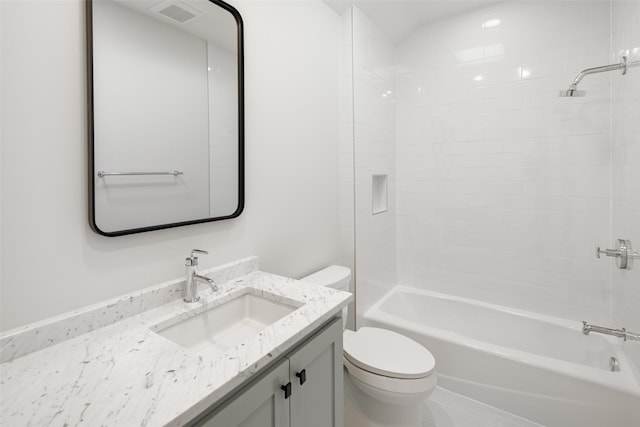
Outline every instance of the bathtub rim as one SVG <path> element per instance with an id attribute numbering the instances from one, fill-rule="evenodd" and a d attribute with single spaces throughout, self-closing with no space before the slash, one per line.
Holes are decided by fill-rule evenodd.
<path id="1" fill-rule="evenodd" d="M 520 350 L 476 339 L 459 333 L 425 325 L 417 327 L 417 323 L 395 316 L 381 309 L 382 305 L 396 294 L 400 293 L 419 294 L 429 297 L 468 304 L 478 307 L 486 308 L 574 330 L 581 334 L 582 326 L 581 322 L 528 311 L 444 293 L 401 285 L 396 285 L 362 315 L 365 324 L 369 321 L 386 324 L 410 331 L 415 334 L 431 336 L 449 343 L 488 353 L 501 358 L 505 358 L 516 362 L 534 366 L 584 381 L 636 396 L 640 399 L 640 385 L 636 381 L 633 371 L 622 350 L 622 344 L 616 341 L 615 337 L 599 336 L 611 345 L 614 355 L 619 361 L 621 368 L 621 372 L 614 372 Z"/>

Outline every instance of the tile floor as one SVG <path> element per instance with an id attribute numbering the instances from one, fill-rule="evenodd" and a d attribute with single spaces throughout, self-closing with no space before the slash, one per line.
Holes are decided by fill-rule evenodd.
<path id="1" fill-rule="evenodd" d="M 543 427 L 542 425 L 466 397 L 438 387 L 422 407 L 422 427 Z"/>

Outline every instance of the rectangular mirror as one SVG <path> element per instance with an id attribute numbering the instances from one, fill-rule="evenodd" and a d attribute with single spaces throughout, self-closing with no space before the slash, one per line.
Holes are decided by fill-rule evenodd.
<path id="1" fill-rule="evenodd" d="M 89 131 L 89 220 L 93 230 L 102 235 L 115 236 L 237 217 L 242 212 L 244 203 L 243 41 L 242 19 L 235 8 L 219 0 L 87 0 Z"/>

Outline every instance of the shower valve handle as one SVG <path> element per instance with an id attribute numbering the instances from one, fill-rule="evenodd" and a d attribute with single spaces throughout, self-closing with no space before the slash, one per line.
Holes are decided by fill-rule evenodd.
<path id="1" fill-rule="evenodd" d="M 596 248 L 596 257 L 600 258 L 601 253 L 607 256 L 616 258 L 616 263 L 618 268 L 621 269 L 631 270 L 633 266 L 633 259 L 640 259 L 640 255 L 638 252 L 634 251 L 632 246 L 631 241 L 623 239 L 617 239 L 617 249 L 601 249 L 598 245 Z"/>
<path id="2" fill-rule="evenodd" d="M 601 258 L 601 254 L 611 257 L 620 257 L 621 255 L 621 251 L 617 249 L 601 249 L 599 245 L 596 248 L 596 256 L 599 260 Z"/>

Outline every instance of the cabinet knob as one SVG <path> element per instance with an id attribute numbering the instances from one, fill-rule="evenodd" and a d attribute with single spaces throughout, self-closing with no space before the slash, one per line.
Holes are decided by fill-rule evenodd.
<path id="1" fill-rule="evenodd" d="M 285 385 L 282 385 L 281 388 L 284 392 L 284 396 L 286 400 L 287 399 L 291 396 L 292 390 L 292 386 L 291 382 L 289 382 Z"/>
<path id="2" fill-rule="evenodd" d="M 303 385 L 306 381 L 306 369 L 304 369 L 294 375 L 299 378 L 300 384 L 301 385 Z"/>

